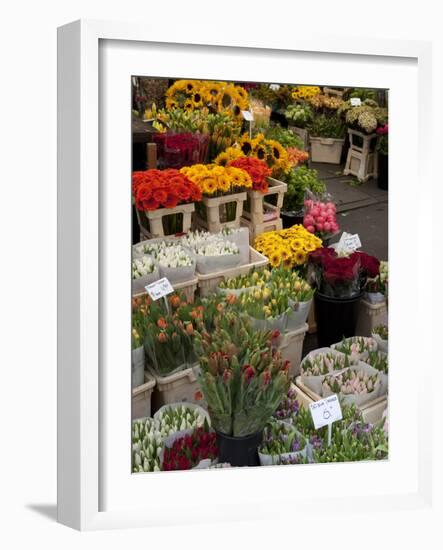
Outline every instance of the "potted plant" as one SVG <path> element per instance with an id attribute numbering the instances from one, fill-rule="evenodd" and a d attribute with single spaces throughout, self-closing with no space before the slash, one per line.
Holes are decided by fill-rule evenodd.
<path id="1" fill-rule="evenodd" d="M 309 253 L 309 264 L 311 268 L 311 275 L 317 290 L 315 296 L 315 307 L 319 346 L 329 346 L 345 337 L 354 336 L 358 317 L 359 303 L 367 279 L 376 277 L 379 273 L 380 263 L 378 259 L 363 252 L 354 252 L 348 255 L 339 256 L 333 248 L 322 248 Z"/>
<path id="2" fill-rule="evenodd" d="M 389 147 L 388 138 L 388 125 L 387 123 L 377 128 L 376 132 L 379 137 L 376 149 L 378 153 L 378 174 L 377 183 L 379 188 L 386 190 L 388 189 L 388 145 Z"/>
<path id="3" fill-rule="evenodd" d="M 280 403 L 287 390 L 289 364 L 282 362 L 279 353 L 272 349 L 272 333 L 253 329 L 247 319 L 234 311 L 225 311 L 223 315 L 219 315 L 214 318 L 214 329 L 209 332 L 204 330 L 196 336 L 196 349 L 199 356 L 201 372 L 199 378 L 200 387 L 207 404 L 212 426 L 216 429 L 219 451 L 220 462 L 228 462 L 233 466 L 259 465 L 257 449 L 261 442 L 264 427 Z"/>
<path id="4" fill-rule="evenodd" d="M 295 134 L 299 136 L 303 143 L 304 148 L 307 149 L 309 145 L 309 135 L 308 128 L 313 118 L 313 110 L 309 103 L 304 102 L 293 104 L 288 106 L 285 112 L 285 116 L 289 123 L 289 127 Z"/>
<path id="5" fill-rule="evenodd" d="M 316 112 L 310 125 L 309 129 L 311 152 L 311 161 L 335 164 L 340 164 L 346 130 L 345 126 L 336 112 L 328 113 Z"/>
<path id="6" fill-rule="evenodd" d="M 302 165 L 286 173 L 284 179 L 287 186 L 287 190 L 284 197 L 281 215 L 284 229 L 288 228 L 295 224 L 302 224 L 304 216 L 304 199 L 306 191 L 310 191 L 315 194 L 322 194 L 326 192 L 326 187 L 323 181 L 319 180 L 317 171 L 306 166 Z"/>

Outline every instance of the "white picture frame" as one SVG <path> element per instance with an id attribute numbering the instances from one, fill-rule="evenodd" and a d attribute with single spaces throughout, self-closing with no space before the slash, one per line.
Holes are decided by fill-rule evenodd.
<path id="1" fill-rule="evenodd" d="M 399 161 L 401 139 L 400 101 L 409 101 L 411 116 L 410 127 L 420 139 L 410 144 L 410 173 L 416 175 L 428 202 L 432 196 L 429 156 L 430 115 L 425 102 L 431 82 L 431 45 L 424 42 L 317 36 L 298 32 L 296 37 L 258 38 L 224 39 L 223 33 L 214 31 L 209 40 L 190 45 L 186 30 L 178 31 L 166 41 L 163 29 L 119 22 L 77 21 L 58 29 L 58 134 L 58 463 L 58 522 L 80 530 L 183 524 L 214 520 L 211 506 L 218 510 L 217 521 L 253 520 L 286 516 L 283 510 L 271 510 L 274 502 L 283 502 L 299 508 L 304 513 L 318 513 L 319 503 L 326 501 L 344 511 L 358 506 L 363 510 L 432 509 L 432 447 L 430 415 L 423 378 L 411 384 L 419 348 L 412 340 L 408 351 L 400 350 L 401 332 L 406 326 L 400 315 L 402 293 L 408 293 L 408 285 L 399 275 L 404 248 L 392 251 L 390 301 L 393 382 L 391 386 L 390 424 L 392 431 L 390 460 L 384 464 L 341 464 L 283 468 L 243 469 L 130 476 L 129 462 L 130 418 L 128 333 L 121 332 L 129 318 L 123 307 L 130 294 L 129 251 L 121 252 L 129 238 L 129 218 L 121 221 L 119 234 L 109 223 L 109 211 L 129 204 L 125 192 L 111 184 L 126 178 L 130 137 L 123 111 L 116 110 L 104 139 L 99 121 L 110 121 L 108 106 L 125 98 L 126 81 L 101 103 L 99 85 L 130 70 L 124 64 L 133 56 L 135 68 L 146 58 L 146 72 L 146 76 L 216 77 L 210 63 L 211 55 L 218 55 L 217 74 L 224 79 L 223 68 L 231 58 L 230 79 L 252 80 L 260 73 L 263 81 L 277 81 L 292 55 L 299 54 L 301 67 L 304 55 L 323 63 L 324 69 L 336 64 L 335 80 L 330 75 L 319 78 L 324 84 L 363 85 L 383 81 L 383 75 L 377 80 L 373 66 L 382 60 L 399 71 L 399 82 L 408 83 L 402 67 L 418 85 L 390 98 L 392 109 L 392 139 L 391 196 L 397 198 L 396 177 L 411 189 L 411 177 Z M 410 332 L 421 335 L 418 319 L 432 316 L 432 289 L 428 287 L 410 297 Z M 404 421 L 405 395 L 412 391 L 418 398 L 408 408 L 411 456 L 405 454 L 407 441 L 399 427 Z M 390 244 L 397 242 L 406 226 L 390 201 Z M 369 477 L 360 489 L 336 481 L 348 469 Z M 115 159 L 118 150 L 125 159 L 112 175 L 100 162 L 103 147 Z M 367 79 L 354 72 L 351 81 L 344 82 L 344 66 L 357 60 L 366 65 Z M 432 383 L 431 346 L 422 352 L 427 385 Z M 119 384 L 116 363 L 127 357 L 128 384 Z M 155 503 L 141 504 L 134 494 L 149 487 L 156 496 Z M 432 266 L 431 242 L 416 248 L 418 257 Z M 114 357 L 102 346 L 104 330 L 114 340 Z M 405 196 L 403 204 L 414 210 L 425 199 Z M 297 495 L 281 495 L 290 477 L 297 487 Z M 104 465 L 104 450 L 111 444 L 117 458 Z M 106 309 L 117 288 L 122 290 L 115 309 Z M 417 264 L 410 269 L 411 281 L 421 275 Z M 171 494 L 187 495 L 185 508 Z M 254 62 L 248 66 L 238 60 L 247 54 Z M 227 490 L 240 489 L 231 503 Z M 385 480 L 385 491 L 373 481 L 377 478 Z M 277 61 L 268 65 L 259 64 L 268 56 Z M 418 237 L 411 234 L 409 246 L 416 246 Z M 199 486 L 198 494 L 190 494 L 190 488 Z M 156 63 L 146 54 L 151 47 Z M 180 55 L 186 56 L 189 65 L 184 66 Z M 257 490 L 257 481 L 267 489 Z M 115 446 L 120 441 L 123 454 Z M 112 47 L 101 49 L 105 42 Z"/>

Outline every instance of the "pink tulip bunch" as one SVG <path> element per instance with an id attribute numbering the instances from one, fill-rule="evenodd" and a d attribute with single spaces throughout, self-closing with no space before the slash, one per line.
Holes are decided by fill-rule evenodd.
<path id="1" fill-rule="evenodd" d="M 336 233 L 339 229 L 336 217 L 336 205 L 332 202 L 326 202 L 308 199 L 304 200 L 305 214 L 303 222 L 304 227 L 311 233 L 319 233 L 323 234 Z"/>

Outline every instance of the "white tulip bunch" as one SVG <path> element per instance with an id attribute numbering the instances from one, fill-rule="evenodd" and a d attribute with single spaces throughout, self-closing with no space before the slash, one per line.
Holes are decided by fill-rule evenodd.
<path id="1" fill-rule="evenodd" d="M 162 438 L 166 437 L 176 432 L 189 429 L 193 429 L 201 426 L 205 423 L 205 418 L 198 409 L 190 408 L 185 405 L 181 405 L 175 408 L 169 407 L 165 408 L 158 417 L 158 429 Z"/>
<path id="2" fill-rule="evenodd" d="M 234 243 L 226 241 L 222 239 L 213 240 L 198 246 L 195 249 L 196 254 L 204 256 L 219 256 L 232 255 L 239 254 L 239 250 L 238 246 Z"/>
<path id="3" fill-rule="evenodd" d="M 156 259 L 161 267 L 170 268 L 187 267 L 192 266 L 193 262 L 191 255 L 187 252 L 185 248 L 180 245 L 175 245 L 166 247 L 162 250 L 159 251 L 156 255 Z"/>
<path id="4" fill-rule="evenodd" d="M 160 459 L 163 446 L 162 438 L 155 421 L 151 417 L 144 420 L 134 420 L 132 426 L 132 469 L 133 473 L 144 472 L 160 471 Z"/>
<path id="5" fill-rule="evenodd" d="M 132 261 L 132 279 L 138 279 L 146 275 L 153 273 L 155 266 L 154 260 L 149 256 L 143 256 L 140 258 L 134 258 Z"/>

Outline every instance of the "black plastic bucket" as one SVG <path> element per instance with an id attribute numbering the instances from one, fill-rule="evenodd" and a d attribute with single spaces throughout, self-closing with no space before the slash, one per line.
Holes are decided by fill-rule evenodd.
<path id="1" fill-rule="evenodd" d="M 303 212 L 286 211 L 282 210 L 280 214 L 282 221 L 283 229 L 287 229 L 291 227 L 296 224 L 303 224 L 303 219 L 304 217 Z"/>
<path id="2" fill-rule="evenodd" d="M 362 293 L 352 298 L 335 298 L 316 292 L 315 295 L 315 314 L 317 327 L 318 347 L 328 347 L 332 344 L 339 342 L 345 337 L 356 336 L 355 332 L 358 318 L 359 308 L 359 303 Z"/>
<path id="3" fill-rule="evenodd" d="M 388 155 L 378 154 L 378 172 L 377 183 L 379 188 L 384 190 L 388 190 Z"/>
<path id="4" fill-rule="evenodd" d="M 262 431 L 243 437 L 235 437 L 226 435 L 216 430 L 216 434 L 219 453 L 219 462 L 226 462 L 231 464 L 231 466 L 259 466 L 258 448 L 262 441 L 263 432 Z"/>

